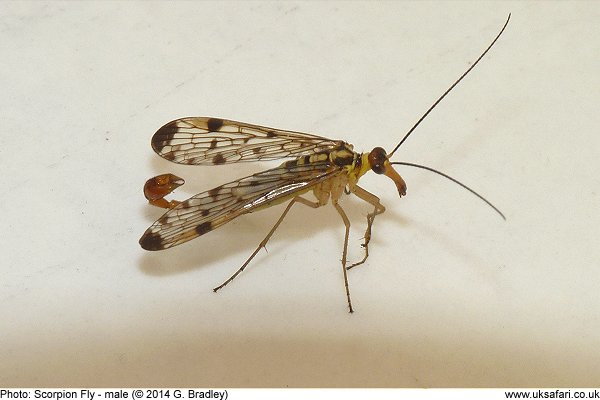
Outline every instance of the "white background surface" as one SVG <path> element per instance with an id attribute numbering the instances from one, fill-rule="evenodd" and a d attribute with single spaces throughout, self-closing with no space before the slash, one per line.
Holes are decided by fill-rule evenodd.
<path id="1" fill-rule="evenodd" d="M 600 5 L 591 3 L 36 3 L 0 4 L 0 96 L 2 192 L 0 307 L 0 386 L 352 386 L 428 387 L 453 386 L 597 386 L 600 381 L 600 304 L 599 195 Z M 399 167 L 408 185 L 408 195 L 400 200 L 390 180 L 370 173 L 360 183 L 381 197 L 388 211 L 376 220 L 369 262 L 349 274 L 355 314 L 347 314 L 340 263 L 344 228 L 333 208 L 294 208 L 269 245 L 243 275 L 217 295 L 210 291 L 238 268 L 282 212 L 282 206 L 239 219 L 199 239 L 165 252 L 144 252 L 136 241 L 162 210 L 147 205 L 140 189 L 147 178 L 170 171 L 187 179 L 174 196 L 179 199 L 274 165 L 244 164 L 212 168 L 176 166 L 154 155 L 149 144 L 151 135 L 168 120 L 191 115 L 216 116 L 347 140 L 363 152 L 380 145 L 390 150 L 421 114 L 469 65 L 496 35 L 510 11 L 513 17 L 503 37 L 467 79 L 429 117 L 396 155 L 396 159 L 426 164 L 453 175 L 489 198 L 508 215 L 507 223 L 459 186 L 425 172 Z M 347 197 L 342 203 L 354 223 L 350 245 L 351 260 L 361 257 L 360 241 L 368 208 Z"/>

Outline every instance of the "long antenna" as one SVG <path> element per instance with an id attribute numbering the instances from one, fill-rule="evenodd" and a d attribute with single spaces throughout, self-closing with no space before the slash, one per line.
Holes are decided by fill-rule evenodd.
<path id="1" fill-rule="evenodd" d="M 396 147 L 388 154 L 388 158 L 391 158 L 397 149 L 401 146 L 417 127 L 428 115 L 442 100 L 463 78 L 470 72 L 493 46 L 502 34 L 509 22 L 511 15 L 510 12 L 504 25 L 501 30 L 492 42 L 473 64 L 445 91 L 421 117 L 412 127 L 405 135 Z"/>
<path id="2" fill-rule="evenodd" d="M 402 165 L 409 166 L 426 170 L 433 172 L 446 178 L 450 180 L 459 185 L 473 194 L 483 201 L 492 208 L 505 220 L 507 219 L 502 212 L 489 201 L 469 187 L 455 179 L 439 171 L 429 167 L 422 165 L 406 162 L 391 162 L 391 164 Z"/>

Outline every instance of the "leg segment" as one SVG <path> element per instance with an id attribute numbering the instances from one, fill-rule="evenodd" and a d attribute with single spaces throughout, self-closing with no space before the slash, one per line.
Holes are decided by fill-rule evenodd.
<path id="1" fill-rule="evenodd" d="M 345 235 L 343 251 L 342 260 L 341 259 L 344 278 L 345 287 L 349 309 L 349 313 L 353 313 L 353 310 L 350 297 L 346 265 L 348 242 L 350 226 L 350 222 L 346 214 L 342 208 L 338 203 L 337 200 L 333 200 L 333 204 L 336 209 L 340 215 L 344 223 L 345 227 Z"/>
<path id="2" fill-rule="evenodd" d="M 216 292 L 225 286 L 238 276 L 241 273 L 260 250 L 262 248 L 266 248 L 267 243 L 285 217 L 293 205 L 297 202 L 317 209 L 321 205 L 317 202 L 313 202 L 298 196 L 292 199 L 278 220 L 267 235 L 261 242 L 257 248 L 238 270 L 229 278 L 225 282 L 218 286 L 213 289 L 214 292 Z"/>
<path id="3" fill-rule="evenodd" d="M 373 223 L 376 215 L 383 213 L 385 211 L 385 207 L 380 203 L 380 199 L 373 194 L 358 186 L 355 186 L 353 193 L 363 200 L 374 206 L 373 212 L 367 215 L 367 226 L 364 237 L 364 242 L 362 245 L 365 250 L 365 254 L 363 259 L 347 267 L 348 270 L 356 266 L 363 264 L 369 256 L 368 246 L 371 238 L 371 232 Z"/>

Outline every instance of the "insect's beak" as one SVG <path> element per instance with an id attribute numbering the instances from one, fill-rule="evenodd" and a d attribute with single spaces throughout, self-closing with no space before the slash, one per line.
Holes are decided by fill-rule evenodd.
<path id="1" fill-rule="evenodd" d="M 384 175 L 392 179 L 395 183 L 397 187 L 400 197 L 406 195 L 406 191 L 407 187 L 405 182 L 401 176 L 397 173 L 389 161 L 386 160 L 384 166 L 385 166 Z"/>

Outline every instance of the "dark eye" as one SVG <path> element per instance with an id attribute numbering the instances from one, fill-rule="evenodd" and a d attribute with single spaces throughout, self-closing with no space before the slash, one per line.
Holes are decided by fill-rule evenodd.
<path id="1" fill-rule="evenodd" d="M 374 172 L 378 174 L 382 174 L 385 172 L 385 168 L 384 164 L 387 159 L 386 153 L 384 149 L 380 147 L 376 147 L 369 153 L 368 160 L 371 168 Z"/>

